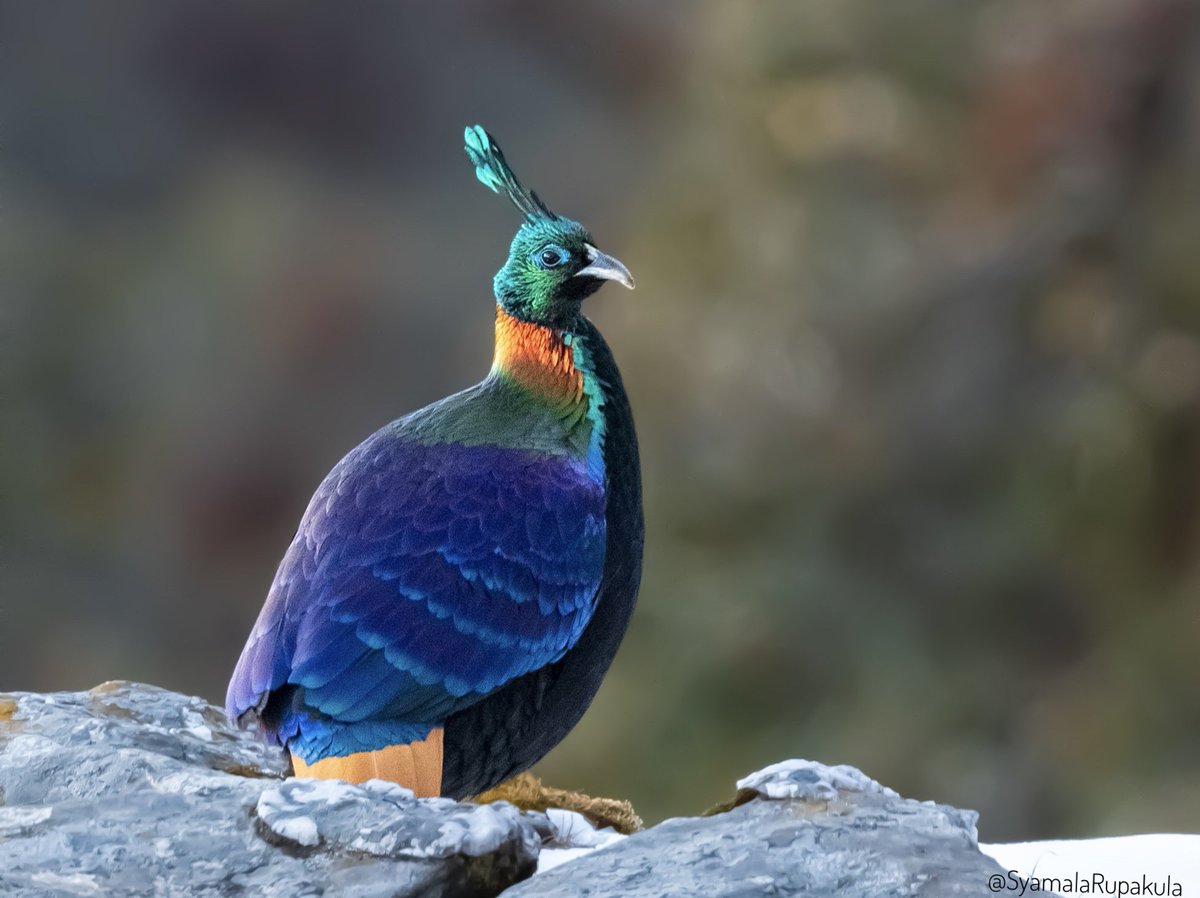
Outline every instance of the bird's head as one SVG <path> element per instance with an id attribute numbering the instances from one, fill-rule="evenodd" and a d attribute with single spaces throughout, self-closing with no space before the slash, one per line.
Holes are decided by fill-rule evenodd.
<path id="1" fill-rule="evenodd" d="M 512 241 L 507 261 L 494 278 L 494 291 L 498 302 L 505 311 L 522 320 L 553 327 L 566 326 L 578 313 L 582 300 L 597 290 L 607 280 L 613 280 L 630 289 L 634 286 L 632 276 L 622 263 L 598 250 L 590 233 L 581 224 L 552 213 L 535 193 L 526 189 L 508 166 L 498 145 L 482 127 L 474 126 L 465 130 L 466 151 L 475 167 L 478 179 L 495 192 L 506 195 L 526 218 Z"/>

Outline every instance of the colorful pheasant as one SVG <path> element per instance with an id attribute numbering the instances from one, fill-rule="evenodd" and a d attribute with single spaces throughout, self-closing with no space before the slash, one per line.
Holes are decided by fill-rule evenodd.
<path id="1" fill-rule="evenodd" d="M 630 408 L 609 348 L 580 305 L 607 280 L 634 287 L 626 266 L 596 249 L 592 236 L 579 223 L 556 215 L 518 181 L 491 136 L 478 126 L 465 129 L 466 149 L 480 181 L 515 204 L 525 218 L 493 283 L 497 303 L 493 367 L 482 383 L 393 421 L 336 464 L 311 499 L 233 674 L 226 701 L 229 716 L 290 750 L 297 775 L 360 781 L 377 777 L 394 780 L 424 795 L 476 795 L 529 768 L 564 737 L 589 706 L 625 632 L 635 602 L 641 571 L 643 528 L 638 450 Z"/>

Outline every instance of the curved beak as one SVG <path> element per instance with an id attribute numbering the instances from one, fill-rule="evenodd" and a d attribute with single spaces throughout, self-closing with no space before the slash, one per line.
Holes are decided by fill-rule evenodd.
<path id="1" fill-rule="evenodd" d="M 588 255 L 589 264 L 575 274 L 575 277 L 588 277 L 615 281 L 629 289 L 634 289 L 634 280 L 628 269 L 618 260 L 600 251 L 590 244 L 585 244 Z"/>

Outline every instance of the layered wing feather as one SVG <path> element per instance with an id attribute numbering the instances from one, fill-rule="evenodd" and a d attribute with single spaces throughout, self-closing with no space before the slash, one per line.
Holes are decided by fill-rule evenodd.
<path id="1" fill-rule="evenodd" d="M 557 661 L 574 645 L 593 613 L 604 566 L 605 526 L 603 486 L 589 477 L 585 462 L 566 455 L 487 446 L 413 443 L 395 425 L 379 432 L 340 461 L 316 492 L 280 568 L 231 681 L 227 702 L 231 717 L 269 708 L 273 696 L 286 695 L 286 706 L 272 716 L 260 714 L 271 736 L 308 759 L 423 737 L 435 725 L 516 677 Z"/>

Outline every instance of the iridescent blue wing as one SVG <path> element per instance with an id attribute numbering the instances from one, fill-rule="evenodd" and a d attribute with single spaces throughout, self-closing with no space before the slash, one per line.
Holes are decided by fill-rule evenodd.
<path id="1" fill-rule="evenodd" d="M 605 527 L 603 487 L 589 477 L 585 462 L 567 456 L 490 446 L 422 445 L 405 440 L 395 429 L 385 428 L 342 459 L 315 493 L 235 670 L 226 702 L 232 718 L 268 705 L 273 694 L 286 694 L 288 705 L 273 720 L 263 717 L 275 738 L 309 760 L 423 737 L 431 727 L 514 678 L 559 660 L 575 643 L 592 615 L 604 565 Z"/>

